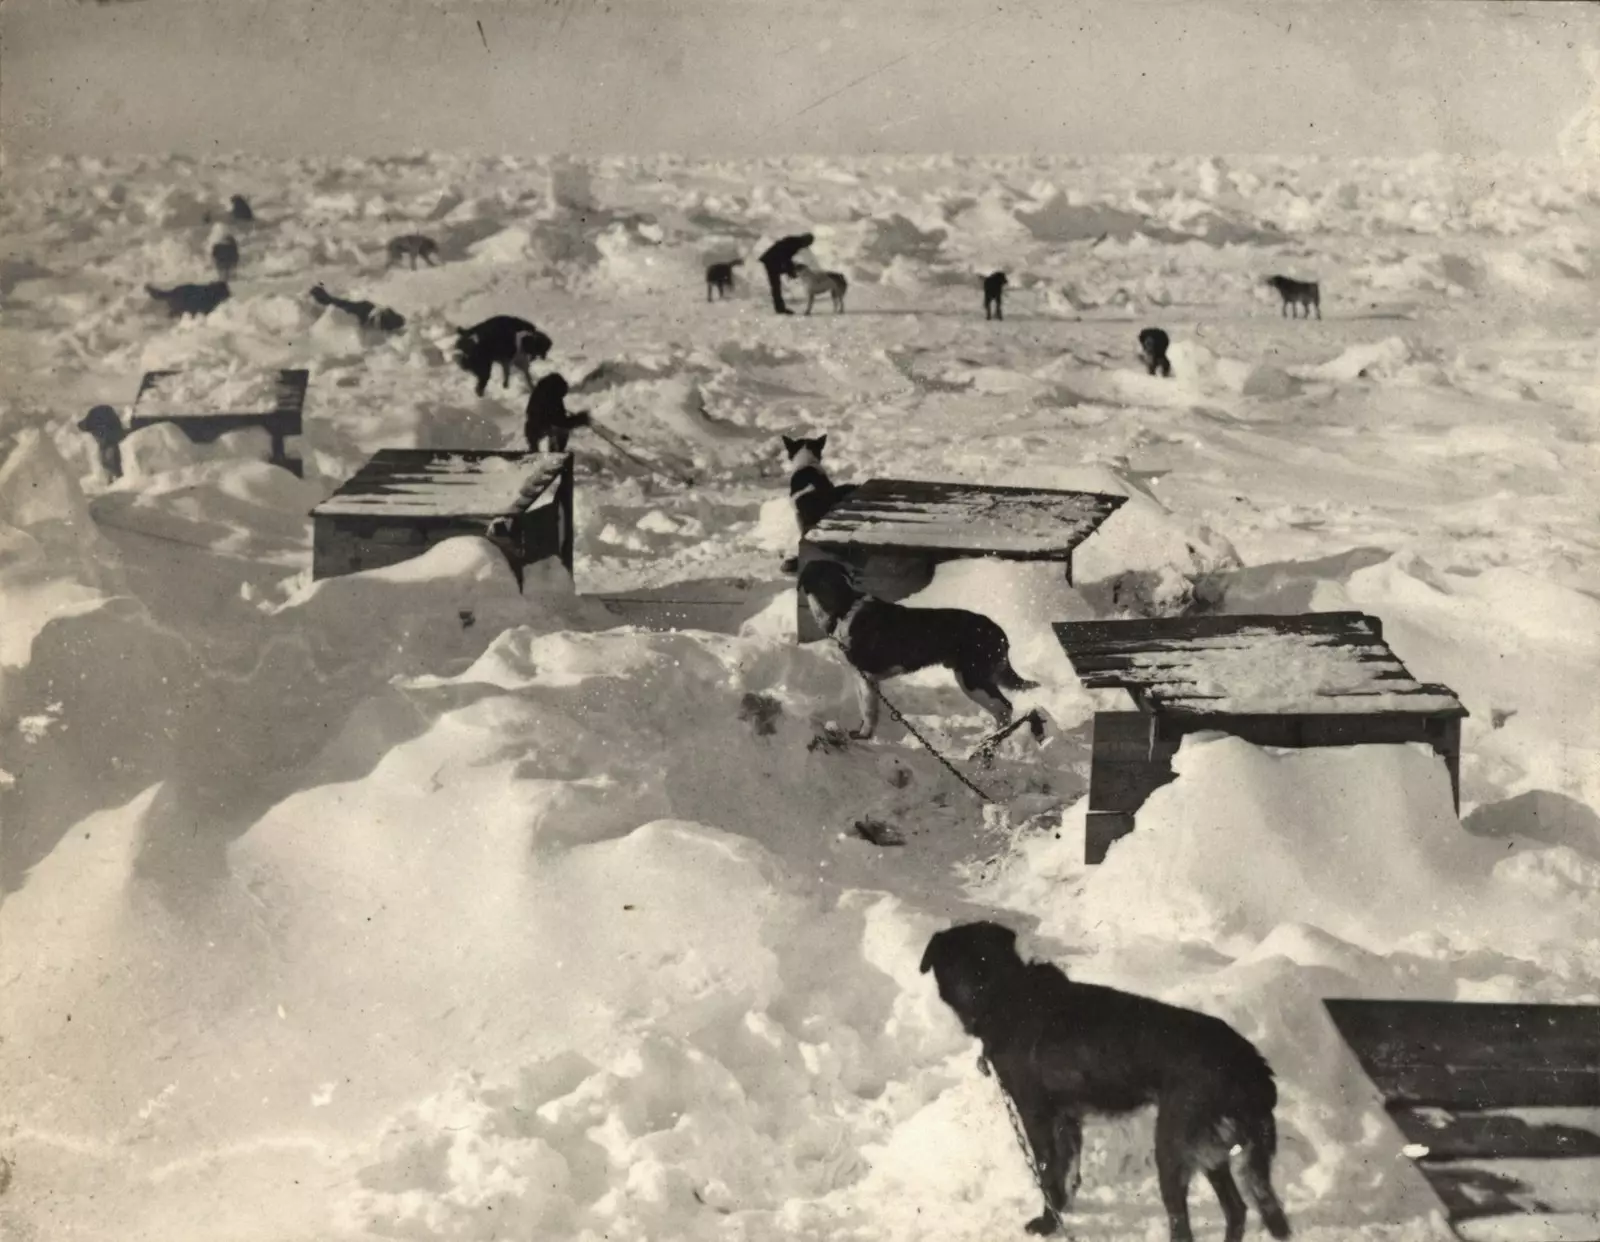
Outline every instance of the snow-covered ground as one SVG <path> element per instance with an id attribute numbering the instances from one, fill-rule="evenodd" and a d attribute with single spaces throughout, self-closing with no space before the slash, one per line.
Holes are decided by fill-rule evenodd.
<path id="1" fill-rule="evenodd" d="M 32 1240 L 627 1239 L 974 1239 L 1017 1234 L 1034 1198 L 993 1084 L 917 964 L 928 934 L 956 917 L 1004 917 L 1071 972 L 1218 1013 L 1260 1044 L 1281 1078 L 1279 1184 L 1300 1237 L 1438 1237 L 1433 1201 L 1318 1002 L 1324 996 L 1600 1001 L 1600 359 L 1596 355 L 1599 196 L 1558 166 L 1191 160 L 600 161 L 591 207 L 552 205 L 539 162 L 419 157 L 371 161 L 60 160 L 8 174 L 0 207 L 0 593 L 0 1154 L 9 1164 L 0 1235 Z M 776 563 L 792 542 L 779 432 L 825 433 L 836 479 L 886 475 L 1119 491 L 1130 500 L 1078 553 L 1077 580 L 966 563 L 941 572 L 920 602 L 984 601 L 1054 721 L 1044 747 L 1021 740 L 979 778 L 1001 801 L 989 812 L 889 721 L 873 744 L 815 745 L 823 722 L 854 723 L 851 683 L 829 649 L 792 643 L 794 598 Z M 1048 621 L 1202 607 L 1239 612 L 1363 609 L 1418 679 L 1449 683 L 1465 702 L 1460 823 L 1439 761 L 1408 746 L 1275 754 L 1229 739 L 1196 739 L 1103 867 L 1080 865 L 1091 704 L 1047 633 Z M 579 431 L 577 587 L 540 572 L 521 596 L 491 544 L 460 539 L 393 569 L 311 583 L 309 511 L 380 446 L 515 447 L 521 382 L 479 398 L 447 357 L 451 328 L 497 312 L 534 319 L 583 407 L 665 471 L 653 476 Z M 143 371 L 172 367 L 237 386 L 254 370 L 309 367 L 303 481 L 269 465 L 260 432 L 195 447 L 167 425 L 134 433 L 113 486 L 76 420 L 102 401 L 127 413 Z M 1165 1237 L 1144 1118 L 1091 1126 L 1077 1236 Z M 851 278 L 849 313 L 777 319 L 750 261 L 768 239 L 811 225 L 818 262 Z M 142 287 L 210 279 L 208 217 L 237 192 L 255 206 L 231 300 L 205 320 L 169 321 Z M 719 633 L 625 627 L 593 594 L 737 599 Z M 889 687 L 931 735 L 961 750 L 983 723 L 941 672 Z M 407 315 L 406 331 L 377 339 L 305 296 L 316 281 Z M 1282 320 L 1262 276 L 1320 279 L 1325 320 Z M 439 268 L 384 269 L 384 241 L 417 230 L 440 240 Z M 1173 335 L 1174 380 L 1146 377 L 1133 338 L 1148 323 Z M 1013 281 L 1004 324 L 982 320 L 978 277 L 1004 267 Z M 705 303 L 702 264 L 743 255 L 736 298 Z M 867 816 L 898 827 L 906 844 L 879 849 L 852 831 Z M 1216 1206 L 1196 1189 L 1198 1226 L 1220 1229 Z"/>

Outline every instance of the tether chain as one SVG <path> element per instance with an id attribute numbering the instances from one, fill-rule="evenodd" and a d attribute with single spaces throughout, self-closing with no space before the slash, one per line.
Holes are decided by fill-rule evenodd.
<path id="1" fill-rule="evenodd" d="M 936 748 L 925 738 L 883 693 L 875 681 L 868 681 L 869 686 L 877 697 L 889 710 L 893 716 L 948 771 L 962 784 L 984 801 L 993 804 L 996 800 L 964 775 Z M 854 667 L 843 644 L 833 632 L 830 636 L 849 664 Z"/>
<path id="2" fill-rule="evenodd" d="M 1009 1092 L 995 1075 L 1013 1132 L 1025 1160 L 1033 1174 L 1035 1183 L 1043 1198 L 1045 1210 L 1054 1221 L 1058 1230 L 1064 1227 L 1062 1215 L 1051 1203 L 1050 1196 L 1045 1185 L 1044 1169 L 1042 1164 L 1036 1157 L 1028 1140 L 1015 1104 Z M 980 1057 L 979 1068 L 987 1077 L 992 1072 L 987 1057 Z"/>

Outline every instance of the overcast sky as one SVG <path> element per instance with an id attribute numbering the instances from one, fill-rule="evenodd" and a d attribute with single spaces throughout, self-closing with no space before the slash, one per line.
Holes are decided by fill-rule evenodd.
<path id="1" fill-rule="evenodd" d="M 781 0 L 146 0 L 98 5 L 69 0 L 4 0 L 0 111 L 7 154 L 136 152 L 389 153 L 419 147 L 490 152 L 876 153 L 1316 152 L 1334 154 L 1553 152 L 1557 132 L 1597 94 L 1580 54 L 1600 45 L 1600 4 L 1443 0 Z"/>

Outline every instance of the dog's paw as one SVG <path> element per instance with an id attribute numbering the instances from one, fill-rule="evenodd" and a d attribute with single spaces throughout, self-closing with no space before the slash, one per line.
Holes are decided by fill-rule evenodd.
<path id="1" fill-rule="evenodd" d="M 1027 1233 L 1038 1236 L 1049 1236 L 1055 1234 L 1058 1228 L 1057 1218 L 1052 1214 L 1047 1212 L 1029 1221 L 1025 1227 Z"/>
<path id="2" fill-rule="evenodd" d="M 849 731 L 848 735 L 851 739 L 861 741 L 870 740 L 874 734 L 872 730 L 854 729 Z"/>

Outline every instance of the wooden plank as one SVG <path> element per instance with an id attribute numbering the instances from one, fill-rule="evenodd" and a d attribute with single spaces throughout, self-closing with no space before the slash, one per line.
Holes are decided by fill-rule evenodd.
<path id="1" fill-rule="evenodd" d="M 1600 1107 L 1600 1007 L 1581 1005 L 1533 1005 L 1443 1002 L 1367 1001 L 1330 999 L 1323 1001 L 1339 1031 L 1381 1093 L 1393 1104 L 1429 1104 L 1471 1110 L 1520 1106 Z"/>
<path id="2" fill-rule="evenodd" d="M 1446 1161 L 1497 1156 L 1515 1159 L 1550 1159 L 1600 1156 L 1600 1107 L 1529 1107 L 1483 1110 L 1456 1110 L 1436 1107 L 1398 1105 L 1390 1110 L 1393 1120 L 1413 1149 L 1407 1153 L 1417 1160 Z"/>
<path id="3" fill-rule="evenodd" d="M 1073 549 L 1097 529 L 1127 498 L 1105 494 L 925 481 L 869 479 L 805 535 L 802 541 L 833 549 L 866 544 L 905 552 L 936 553 L 946 558 L 986 553 L 1012 560 L 1068 560 Z"/>
<path id="4" fill-rule="evenodd" d="M 1318 634 L 1347 635 L 1369 642 L 1381 640 L 1381 621 L 1364 613 L 1349 611 L 1284 615 L 1256 614 L 1056 623 L 1053 628 L 1067 653 L 1104 649 L 1112 652 L 1125 646 L 1140 651 L 1152 643 L 1233 636 L 1242 630 L 1258 629 L 1283 634 Z"/>
<path id="5" fill-rule="evenodd" d="M 1112 845 L 1118 840 L 1132 832 L 1134 827 L 1134 814 L 1123 812 L 1103 812 L 1091 810 L 1087 812 L 1085 824 L 1085 862 L 1090 865 L 1098 865 L 1103 862 Z"/>
<path id="6" fill-rule="evenodd" d="M 1496 1215 L 1453 1223 L 1453 1229 L 1464 1242 L 1600 1242 L 1600 1211 L 1576 1213 L 1558 1213 L 1534 1211 L 1512 1215 Z"/>

